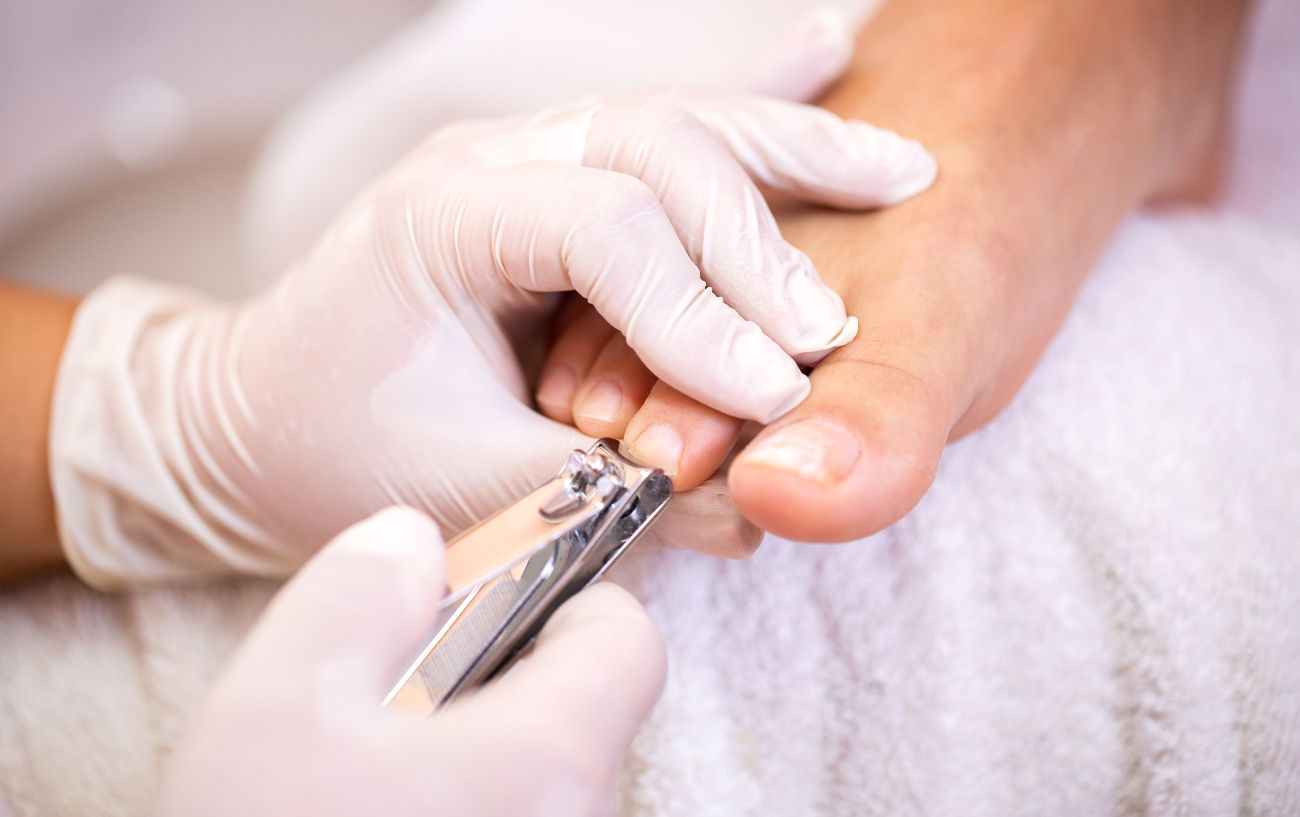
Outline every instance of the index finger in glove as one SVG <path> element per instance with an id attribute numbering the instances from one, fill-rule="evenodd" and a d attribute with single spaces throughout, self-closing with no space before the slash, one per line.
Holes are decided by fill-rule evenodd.
<path id="1" fill-rule="evenodd" d="M 523 291 L 578 291 L 619 331 L 653 373 L 688 395 L 731 415 L 768 423 L 802 401 L 808 394 L 808 380 L 780 346 L 711 291 L 686 252 L 652 189 L 628 175 L 546 162 L 526 162 L 509 167 L 466 174 L 454 190 L 443 190 L 438 206 L 453 209 L 455 217 L 434 219 L 438 231 L 421 239 L 414 224 L 416 241 L 429 240 L 428 255 L 449 255 L 445 262 L 468 270 L 494 270 Z M 482 292 L 507 292 L 493 281 L 470 287 L 467 298 Z"/>
<path id="2" fill-rule="evenodd" d="M 754 96 L 721 94 L 640 98 L 615 98 L 583 103 L 504 123 L 465 123 L 436 137 L 429 143 L 466 162 L 499 167 L 530 160 L 545 159 L 615 171 L 641 180 L 654 193 L 679 239 L 707 283 L 744 318 L 751 320 L 800 363 L 810 365 L 853 338 L 857 322 L 848 317 L 839 295 L 824 284 L 807 256 L 783 239 L 770 208 L 754 180 L 809 202 L 859 210 L 902 200 L 927 187 L 935 177 L 935 161 L 918 143 L 862 122 L 846 121 L 818 108 Z"/>

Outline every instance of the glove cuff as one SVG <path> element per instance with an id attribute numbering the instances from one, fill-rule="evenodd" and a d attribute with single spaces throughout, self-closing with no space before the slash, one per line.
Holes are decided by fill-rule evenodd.
<path id="1" fill-rule="evenodd" d="M 167 400 L 172 379 L 165 360 L 140 360 L 141 340 L 151 328 L 206 304 L 208 298 L 194 291 L 132 278 L 116 278 L 95 289 L 80 305 L 61 359 L 54 395 L 49 446 L 51 480 L 61 544 L 69 562 L 80 577 L 96 588 L 111 590 L 130 585 L 182 580 L 231 569 L 216 555 L 223 551 L 221 538 L 195 509 L 159 442 L 168 432 L 151 421 L 149 401 Z"/>

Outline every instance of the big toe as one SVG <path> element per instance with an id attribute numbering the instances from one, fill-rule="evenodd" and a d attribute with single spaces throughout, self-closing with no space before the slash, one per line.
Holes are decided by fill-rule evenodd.
<path id="1" fill-rule="evenodd" d="M 848 356 L 830 358 L 813 374 L 813 392 L 806 402 L 762 432 L 732 463 L 729 478 L 732 496 L 741 513 L 761 527 L 783 537 L 803 541 L 836 542 L 862 537 L 883 529 L 906 514 L 918 502 L 932 482 L 952 422 L 946 397 L 906 370 Z"/>

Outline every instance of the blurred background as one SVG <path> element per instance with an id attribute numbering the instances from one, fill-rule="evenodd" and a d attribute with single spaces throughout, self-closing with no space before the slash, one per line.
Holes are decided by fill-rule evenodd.
<path id="1" fill-rule="evenodd" d="M 222 296 L 246 296 L 270 279 L 250 263 L 241 234 L 241 208 L 260 145 L 282 113 L 307 99 L 300 125 L 385 143 L 370 154 L 398 156 L 439 123 L 467 117 L 518 112 L 596 92 L 719 85 L 809 7 L 798 0 L 663 2 L 561 0 L 544 4 L 501 0 L 384 0 L 132 2 L 56 0 L 0 6 L 0 277 L 79 293 L 112 275 L 125 273 L 186 282 Z M 416 90 L 392 82 L 391 94 L 421 97 L 428 106 L 409 117 L 404 132 L 368 129 L 364 122 L 310 122 L 310 98 L 376 71 L 389 71 L 425 86 Z M 372 97 L 356 100 L 358 117 L 386 102 Z M 857 17 L 870 3 L 841 0 L 836 4 Z M 349 180 L 382 170 L 351 168 Z M 300 171 L 315 176 L 332 171 L 318 166 Z"/>
<path id="2" fill-rule="evenodd" d="M 631 0 L 527 2 L 520 0 L 318 0 L 163 2 L 159 0 L 53 0 L 0 4 L 0 277 L 80 292 L 114 274 L 128 273 L 192 283 L 221 296 L 242 296 L 257 290 L 274 271 L 258 270 L 247 253 L 247 213 L 241 213 L 261 144 L 283 113 L 300 106 L 294 127 L 333 132 L 337 145 L 364 133 L 373 156 L 398 156 L 437 124 L 458 118 L 518 112 L 596 92 L 725 85 L 811 5 L 800 0 L 664 0 L 651 4 Z M 1287 2 L 1260 3 L 1251 31 L 1225 208 L 1300 228 L 1293 181 L 1300 176 L 1292 112 L 1300 109 L 1296 16 Z M 392 72 L 424 87 L 392 87 L 393 97 L 421 98 L 426 107 L 406 118 L 407 131 L 367 130 L 365 122 L 312 122 L 311 99 L 378 72 Z M 873 0 L 837 0 L 831 3 L 861 21 L 876 4 Z M 299 172 L 316 184 L 333 171 L 302 157 Z M 355 101 L 359 118 L 392 102 L 373 96 Z M 342 185 L 383 169 L 379 167 L 344 169 Z"/>

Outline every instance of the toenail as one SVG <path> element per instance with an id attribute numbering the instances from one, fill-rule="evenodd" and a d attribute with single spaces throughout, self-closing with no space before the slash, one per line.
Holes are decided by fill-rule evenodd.
<path id="1" fill-rule="evenodd" d="M 537 402 L 550 407 L 567 410 L 573 399 L 577 384 L 577 377 L 572 368 L 563 364 L 556 364 L 547 368 L 541 377 L 537 394 Z"/>
<path id="2" fill-rule="evenodd" d="M 655 424 L 648 427 L 638 435 L 627 443 L 628 453 L 634 458 L 644 464 L 660 468 L 670 477 L 675 476 L 680 469 L 680 462 L 684 446 L 682 438 L 673 427 L 663 424 Z"/>
<path id="3" fill-rule="evenodd" d="M 861 446 L 856 436 L 841 424 L 822 418 L 808 418 L 790 424 L 761 435 L 737 457 L 733 467 L 763 467 L 781 471 L 825 485 L 840 483 L 849 474 L 861 456 Z"/>
<path id="4" fill-rule="evenodd" d="M 618 417 L 623 401 L 623 392 L 618 384 L 608 379 L 602 379 L 588 389 L 575 409 L 574 414 L 589 420 L 604 423 L 613 423 Z"/>

